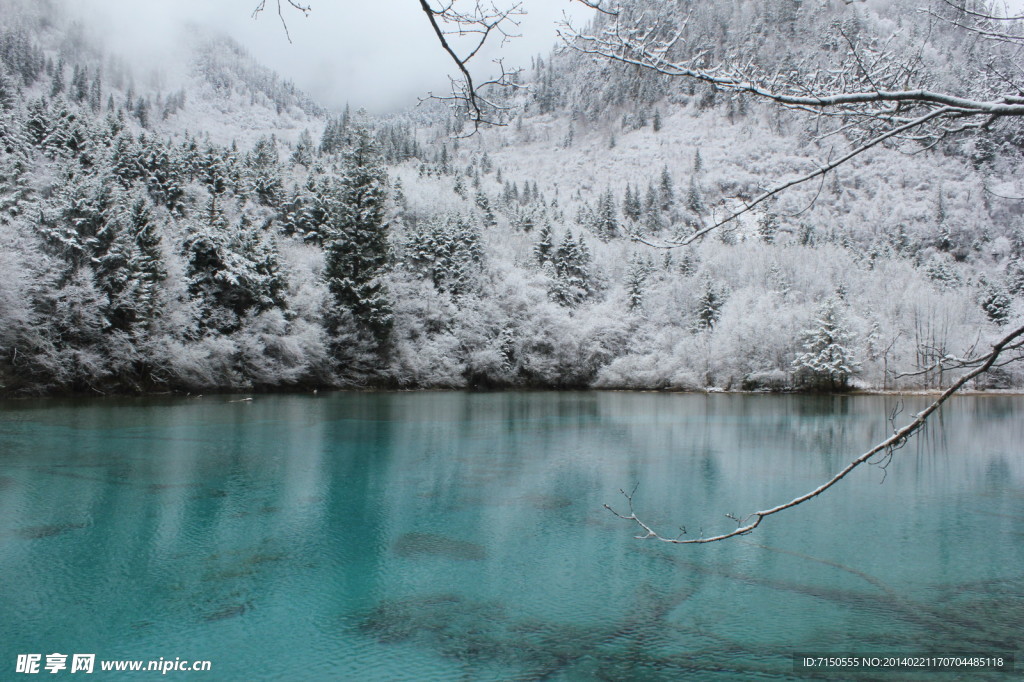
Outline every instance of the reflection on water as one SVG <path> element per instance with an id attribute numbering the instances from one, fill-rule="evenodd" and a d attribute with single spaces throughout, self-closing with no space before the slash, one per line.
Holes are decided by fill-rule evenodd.
<path id="1" fill-rule="evenodd" d="M 690 534 L 722 532 L 737 515 L 802 494 L 890 431 L 887 418 L 897 401 L 890 398 L 631 394 L 627 393 L 341 394 L 318 396 L 257 396 L 252 402 L 232 403 L 228 397 L 0 403 L 0 669 L 13 668 L 17 653 L 80 652 L 110 659 L 210 659 L 219 679 L 747 679 L 760 675 L 791 677 L 793 652 L 1011 652 L 1020 648 L 1024 606 L 1024 400 L 1010 397 L 959 399 L 885 470 L 865 467 L 818 501 L 766 521 L 756 534 L 727 544 L 680 548 L 642 542 L 601 506 L 621 501 L 617 490 L 639 484 L 636 509 L 665 532 L 684 523 Z M 911 398 L 903 408 L 910 415 L 925 404 Z"/>

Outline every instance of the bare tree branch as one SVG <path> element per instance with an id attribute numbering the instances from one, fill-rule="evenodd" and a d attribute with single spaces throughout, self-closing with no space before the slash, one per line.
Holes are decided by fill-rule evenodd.
<path id="1" fill-rule="evenodd" d="M 292 42 L 287 22 L 283 13 L 283 2 L 286 2 L 289 6 L 307 16 L 311 10 L 310 6 L 301 4 L 293 0 L 276 0 L 277 13 L 289 43 Z M 255 19 L 266 9 L 266 4 L 267 0 L 261 0 L 252 13 L 252 18 Z"/>
<path id="2" fill-rule="evenodd" d="M 574 0 L 577 2 L 585 6 L 598 11 L 603 14 L 610 16 L 617 16 L 620 12 L 617 5 L 615 6 L 610 6 L 600 0 Z"/>
<path id="3" fill-rule="evenodd" d="M 941 0 L 941 2 L 955 10 L 953 14 L 937 11 L 931 8 L 925 8 L 920 11 L 950 25 L 977 35 L 985 39 L 1012 44 L 1024 44 L 1024 34 L 1021 30 L 1020 24 L 1024 21 L 1024 16 L 1001 16 L 983 13 L 968 9 L 963 1 Z M 1017 33 L 1009 33 L 997 27 L 1003 22 L 1011 22 L 1009 27 L 1018 29 Z"/>
<path id="4" fill-rule="evenodd" d="M 656 71 L 667 76 L 692 78 L 722 89 L 751 94 L 789 107 L 806 110 L 878 104 L 911 104 L 930 107 L 945 107 L 949 109 L 942 114 L 954 114 L 958 116 L 1024 116 L 1024 97 L 1009 95 L 990 101 L 973 99 L 925 89 L 894 90 L 884 89 L 827 92 L 827 87 L 821 87 L 823 94 L 800 94 L 784 89 L 784 85 L 777 77 L 768 81 L 738 66 L 726 66 L 712 71 L 695 67 L 693 59 L 681 63 L 669 61 L 665 55 L 670 45 L 652 47 L 645 41 L 633 41 L 620 32 L 615 32 L 618 42 L 604 37 L 576 35 L 574 48 L 581 52 Z M 894 110 L 870 111 L 870 115 L 896 121 Z"/>
<path id="5" fill-rule="evenodd" d="M 650 539 L 673 544 L 700 544 L 720 541 L 749 534 L 755 530 L 765 518 L 795 507 L 818 496 L 838 483 L 855 469 L 880 454 L 885 458 L 891 458 L 893 451 L 904 446 L 908 440 L 924 426 L 928 417 L 940 409 L 943 404 L 972 380 L 990 370 L 1007 350 L 1020 348 L 1024 334 L 1024 325 L 1012 331 L 997 342 L 989 353 L 970 362 L 979 364 L 970 371 L 965 373 L 926 408 L 917 414 L 914 419 L 887 438 L 853 460 L 826 482 L 816 488 L 785 503 L 740 518 L 730 514 L 725 516 L 736 521 L 738 527 L 731 532 L 707 537 L 684 539 L 687 529 L 681 527 L 681 533 L 674 537 L 661 535 L 636 515 L 633 502 L 636 489 L 629 493 L 621 491 L 628 504 L 628 514 L 621 513 L 606 504 L 606 508 L 618 517 L 633 522 L 644 531 L 636 539 Z M 896 413 L 890 417 L 894 422 Z"/>
<path id="6" fill-rule="evenodd" d="M 436 8 L 427 0 L 420 0 L 420 5 L 442 47 L 456 65 L 462 78 L 451 80 L 452 92 L 449 96 L 435 96 L 430 93 L 429 98 L 445 101 L 463 108 L 475 132 L 482 125 L 505 125 L 506 121 L 501 113 L 510 109 L 484 94 L 491 88 L 519 88 L 515 78 L 519 72 L 506 70 L 501 60 L 494 61 L 499 70 L 499 75 L 484 82 L 475 83 L 469 65 L 493 35 L 499 35 L 502 43 L 517 36 L 509 31 L 519 25 L 517 18 L 525 13 L 519 1 L 504 10 L 492 4 L 487 8 L 478 0 L 473 11 L 467 13 L 454 10 L 454 0 L 445 0 Z M 460 38 L 473 37 L 472 45 L 461 54 L 452 43 L 452 37 Z"/>
<path id="7" fill-rule="evenodd" d="M 494 90 L 500 91 L 522 87 L 515 81 L 520 70 L 508 70 L 501 59 L 493 60 L 498 72 L 496 76 L 478 82 L 473 77 L 469 65 L 494 36 L 499 36 L 502 43 L 519 36 L 512 31 L 519 26 L 518 17 L 525 14 L 521 2 L 515 2 L 503 9 L 493 2 L 486 4 L 481 0 L 476 0 L 471 11 L 456 9 L 455 0 L 420 0 L 420 7 L 427 17 L 430 25 L 442 48 L 456 65 L 460 77 L 451 79 L 451 95 L 444 96 L 428 95 L 427 99 L 436 99 L 450 103 L 462 112 L 473 125 L 473 133 L 483 125 L 506 125 L 506 113 L 511 107 L 502 104 L 488 94 Z M 286 5 L 307 16 L 312 8 L 295 0 L 274 0 L 281 23 L 290 43 L 291 39 L 284 11 Z M 256 19 L 267 8 L 267 0 L 260 0 L 251 14 Z M 597 9 L 600 3 L 595 1 L 585 3 Z M 458 43 L 468 41 L 469 45 L 463 50 Z"/>
<path id="8" fill-rule="evenodd" d="M 940 0 L 945 4 L 954 9 L 960 13 L 980 19 L 984 21 L 1001 21 L 1012 22 L 1024 20 L 1024 14 L 1014 15 L 1009 14 L 1005 15 L 998 15 L 987 12 L 982 12 L 967 4 L 966 0 Z"/>

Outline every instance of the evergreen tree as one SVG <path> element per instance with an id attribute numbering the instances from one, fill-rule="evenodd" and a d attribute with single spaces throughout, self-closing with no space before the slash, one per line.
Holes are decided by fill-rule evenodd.
<path id="1" fill-rule="evenodd" d="M 477 190 L 474 199 L 475 203 L 481 212 L 483 220 L 485 226 L 491 227 L 497 224 L 496 218 L 490 200 L 481 188 Z"/>
<path id="2" fill-rule="evenodd" d="M 133 110 L 135 116 L 143 128 L 148 128 L 150 120 L 150 106 L 147 98 L 143 97 L 139 97 Z"/>
<path id="3" fill-rule="evenodd" d="M 678 270 L 681 275 L 685 277 L 689 277 L 696 273 L 699 260 L 692 248 L 688 246 L 683 249 L 678 262 Z"/>
<path id="4" fill-rule="evenodd" d="M 627 183 L 626 192 L 623 201 L 623 215 L 628 219 L 637 222 L 640 220 L 643 210 L 639 189 L 635 193 L 630 184 Z"/>
<path id="5" fill-rule="evenodd" d="M 466 217 L 449 215 L 418 226 L 411 230 L 405 242 L 406 263 L 410 270 L 431 281 L 438 289 L 459 297 L 477 291 L 479 287 L 479 276 L 482 271 L 483 252 L 479 228 L 474 225 Z"/>
<path id="6" fill-rule="evenodd" d="M 574 307 L 586 300 L 594 293 L 594 283 L 590 272 L 591 258 L 582 236 L 576 241 L 571 232 L 567 232 L 555 252 L 553 260 L 555 278 L 549 293 L 553 300 L 563 306 Z"/>
<path id="7" fill-rule="evenodd" d="M 51 79 L 50 92 L 50 97 L 53 98 L 58 96 L 64 92 L 65 86 L 64 76 L 65 64 L 63 58 L 60 58 L 55 68 Z"/>
<path id="8" fill-rule="evenodd" d="M 1006 268 L 1006 277 L 1008 289 L 1012 295 L 1019 296 L 1024 296 L 1024 258 L 1018 257 L 1007 263 Z"/>
<path id="9" fill-rule="evenodd" d="M 199 156 L 198 178 L 212 194 L 219 195 L 228 191 L 231 181 L 229 167 L 229 162 L 222 150 L 216 148 L 211 145 Z"/>
<path id="10" fill-rule="evenodd" d="M 800 223 L 798 233 L 798 241 L 801 246 L 812 247 L 816 244 L 818 239 L 816 229 L 810 222 L 804 221 Z"/>
<path id="11" fill-rule="evenodd" d="M 644 303 L 644 295 L 647 282 L 652 270 L 650 262 L 635 254 L 631 260 L 626 275 L 625 283 L 627 299 L 627 306 L 630 311 L 635 312 L 642 310 Z"/>
<path id="12" fill-rule="evenodd" d="M 926 263 L 924 269 L 929 278 L 943 288 L 953 289 L 959 287 L 963 284 L 963 280 L 956 268 L 954 263 L 952 257 L 944 253 L 934 253 Z"/>
<path id="13" fill-rule="evenodd" d="M 542 266 L 546 263 L 553 261 L 554 241 L 553 231 L 550 223 L 545 223 L 538 235 L 538 240 L 534 247 L 534 254 L 539 265 Z"/>
<path id="14" fill-rule="evenodd" d="M 982 282 L 980 302 L 982 308 L 990 320 L 1001 326 L 1006 324 L 1009 320 L 1012 308 L 1013 300 L 1005 287 L 995 282 Z"/>
<path id="15" fill-rule="evenodd" d="M 705 210 L 703 195 L 697 182 L 696 175 L 691 175 L 687 194 L 686 207 L 693 213 L 700 216 Z"/>
<path id="16" fill-rule="evenodd" d="M 702 292 L 697 304 L 697 329 L 702 330 L 712 330 L 721 316 L 721 309 L 724 304 L 724 296 L 709 276 L 705 276 L 702 283 Z"/>
<path id="17" fill-rule="evenodd" d="M 284 295 L 286 284 L 278 263 L 276 244 L 271 236 L 255 227 L 244 214 L 235 225 L 228 223 L 214 196 L 208 204 L 205 219 L 193 224 L 182 246 L 185 257 L 190 297 L 199 304 L 199 329 L 224 334 L 236 333 L 246 316 L 285 306 Z"/>
<path id="18" fill-rule="evenodd" d="M 599 198 L 597 209 L 594 215 L 594 221 L 591 226 L 595 234 L 605 242 L 617 236 L 619 232 L 619 225 L 617 215 L 617 210 L 614 195 L 611 189 L 607 189 Z"/>
<path id="19" fill-rule="evenodd" d="M 116 208 L 119 215 L 107 223 L 103 230 L 110 232 L 108 249 L 95 259 L 96 281 L 100 289 L 107 295 L 108 304 L 106 316 L 112 329 L 132 333 L 138 328 L 148 328 L 158 316 L 160 301 L 160 288 L 167 276 L 161 245 L 161 238 L 156 228 L 151 209 L 145 197 L 137 194 L 121 197 Z"/>
<path id="20" fill-rule="evenodd" d="M 660 204 L 659 207 L 662 212 L 666 212 L 670 211 L 674 203 L 674 194 L 673 181 L 666 165 L 662 171 L 660 178 L 659 191 L 658 195 Z"/>
<path id="21" fill-rule="evenodd" d="M 233 305 L 232 287 L 237 280 L 231 270 L 228 225 L 214 196 L 207 205 L 205 220 L 190 225 L 188 234 L 182 244 L 182 250 L 186 263 L 186 274 L 190 298 L 199 304 L 199 324 L 201 330 L 207 328 L 223 333 L 234 331 L 239 325 L 238 315 L 231 309 Z"/>
<path id="22" fill-rule="evenodd" d="M 75 102 L 82 103 L 87 101 L 89 93 L 89 88 L 88 81 L 85 69 L 80 67 L 76 64 L 73 70 L 73 75 L 71 83 L 70 95 Z"/>
<path id="23" fill-rule="evenodd" d="M 770 244 L 774 243 L 778 232 L 779 226 L 778 216 L 774 213 L 770 212 L 766 212 L 758 219 L 758 234 L 765 243 Z"/>
<path id="24" fill-rule="evenodd" d="M 280 203 L 283 186 L 276 141 L 274 137 L 263 136 L 257 141 L 252 150 L 246 155 L 244 164 L 248 190 L 261 203 L 267 206 L 275 207 Z"/>
<path id="25" fill-rule="evenodd" d="M 643 215 L 643 224 L 647 232 L 652 233 L 657 232 L 663 228 L 662 219 L 659 210 L 659 205 L 658 194 L 653 184 L 649 184 L 644 202 Z"/>
<path id="26" fill-rule="evenodd" d="M 389 226 L 384 219 L 386 207 L 386 176 L 376 147 L 365 129 L 359 128 L 352 134 L 352 145 L 343 153 L 343 172 L 331 210 L 331 220 L 326 237 L 326 255 L 324 275 L 327 281 L 333 304 L 328 316 L 334 333 L 338 334 L 345 313 L 351 316 L 359 332 L 365 333 L 371 351 L 383 354 L 389 340 L 392 323 L 392 309 L 382 277 L 385 273 L 389 255 L 388 236 Z"/>
<path id="27" fill-rule="evenodd" d="M 89 91 L 89 105 L 91 110 L 95 115 L 100 112 L 102 105 L 102 82 L 100 69 L 97 68 L 91 83 Z"/>
<path id="28" fill-rule="evenodd" d="M 0 64 L 0 112 L 10 111 L 13 107 L 18 95 L 17 88 L 12 78 L 10 78 L 3 68 L 2 62 Z M 6 139 L 7 132 L 4 137 L 0 139 Z"/>
<path id="29" fill-rule="evenodd" d="M 308 129 L 304 129 L 297 141 L 291 157 L 291 163 L 301 165 L 309 169 L 313 162 L 314 146 L 311 134 Z"/>
<path id="30" fill-rule="evenodd" d="M 110 243 L 109 234 L 103 230 L 110 217 L 114 184 L 113 179 L 109 176 L 79 174 L 67 178 L 65 182 L 57 185 L 51 199 L 45 206 L 36 224 L 37 231 L 43 241 L 45 249 L 63 264 L 61 282 L 66 281 L 72 273 L 91 265 L 96 255 L 102 253 Z"/>
<path id="31" fill-rule="evenodd" d="M 834 296 L 830 296 L 824 302 L 818 312 L 815 328 L 804 331 L 803 353 L 795 359 L 793 365 L 799 382 L 812 388 L 832 390 L 842 390 L 846 388 L 851 377 L 860 370 L 851 347 L 852 336 L 845 326 L 842 317 L 839 300 Z"/>
<path id="32" fill-rule="evenodd" d="M 315 177 L 311 176 L 301 188 L 297 190 L 293 205 L 293 213 L 287 221 L 285 234 L 295 234 L 308 244 L 323 244 L 326 236 L 330 231 L 330 227 L 333 202 L 333 192 L 327 180 L 322 178 L 318 181 Z"/>

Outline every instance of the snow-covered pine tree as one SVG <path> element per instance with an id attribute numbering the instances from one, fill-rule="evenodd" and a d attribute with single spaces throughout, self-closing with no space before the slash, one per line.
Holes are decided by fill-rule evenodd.
<path id="1" fill-rule="evenodd" d="M 267 206 L 276 207 L 280 201 L 283 185 L 276 140 L 273 136 L 262 136 L 255 144 L 252 150 L 246 155 L 244 165 L 244 174 L 246 179 L 247 191 L 260 203 Z"/>
<path id="2" fill-rule="evenodd" d="M 924 271 L 938 286 L 943 288 L 952 289 L 959 287 L 963 284 L 963 280 L 958 271 L 953 259 L 949 254 L 941 252 L 934 252 L 924 266 Z"/>
<path id="3" fill-rule="evenodd" d="M 594 292 L 594 284 L 591 273 L 591 257 L 582 236 L 576 241 L 571 232 L 567 232 L 554 254 L 553 262 L 555 277 L 549 292 L 552 299 L 561 305 L 568 307 L 574 307 L 591 297 Z"/>
<path id="4" fill-rule="evenodd" d="M 607 241 L 616 237 L 619 233 L 618 211 L 612 190 L 608 189 L 600 196 L 591 227 L 592 231 L 603 241 Z"/>
<path id="5" fill-rule="evenodd" d="M 114 216 L 102 229 L 110 235 L 101 234 L 110 245 L 95 260 L 96 280 L 98 287 L 107 295 L 108 305 L 105 313 L 112 329 L 130 333 L 149 327 L 158 316 L 161 297 L 160 286 L 168 276 L 161 247 L 161 238 L 157 230 L 149 203 L 144 193 L 121 194 L 115 201 L 113 209 Z"/>
<path id="6" fill-rule="evenodd" d="M 697 304 L 697 315 L 696 326 L 698 330 L 712 330 L 721 316 L 721 309 L 725 301 L 725 296 L 710 276 L 705 275 L 701 284 L 701 294 Z"/>
<path id="7" fill-rule="evenodd" d="M 477 290 L 479 285 L 479 275 L 482 269 L 483 255 L 480 230 L 468 217 L 457 215 L 447 215 L 419 224 L 410 230 L 404 243 L 405 261 L 408 268 L 420 276 L 432 282 L 435 287 L 456 297 L 462 296 Z"/>
<path id="8" fill-rule="evenodd" d="M 700 215 L 704 213 L 706 209 L 702 192 L 697 181 L 696 174 L 690 176 L 690 179 L 687 193 L 686 206 L 687 209 L 696 215 Z"/>
<path id="9" fill-rule="evenodd" d="M 301 165 L 308 169 L 312 165 L 315 151 L 315 146 L 313 142 L 312 137 L 308 129 L 304 129 L 297 140 L 291 155 L 290 159 L 293 164 Z"/>
<path id="10" fill-rule="evenodd" d="M 763 241 L 768 244 L 774 243 L 779 229 L 779 221 L 778 216 L 774 213 L 769 211 L 764 213 L 758 220 L 758 234 Z"/>
<path id="11" fill-rule="evenodd" d="M 638 312 L 643 310 L 645 292 L 648 279 L 651 273 L 651 263 L 637 254 L 634 254 L 630 261 L 625 280 L 625 284 L 628 309 L 632 312 Z"/>
<path id="12" fill-rule="evenodd" d="M 627 185 L 623 201 L 623 213 L 624 217 L 635 222 L 640 220 L 643 210 L 639 189 L 634 192 L 631 184 L 627 183 Z"/>
<path id="13" fill-rule="evenodd" d="M 982 281 L 979 296 L 979 302 L 989 319 L 998 325 L 1003 326 L 1009 321 L 1013 304 L 1013 300 L 1007 288 L 1001 282 L 991 281 Z"/>
<path id="14" fill-rule="evenodd" d="M 478 189 L 474 197 L 474 202 L 480 211 L 484 226 L 491 227 L 497 224 L 496 217 L 489 198 L 482 189 Z"/>
<path id="15" fill-rule="evenodd" d="M 17 88 L 13 79 L 7 73 L 1 61 L 0 64 L 0 112 L 6 112 L 12 109 L 18 95 Z"/>
<path id="16" fill-rule="evenodd" d="M 699 262 L 699 258 L 693 248 L 688 246 L 682 249 L 681 253 L 678 259 L 678 264 L 677 268 L 679 273 L 684 277 L 690 277 L 696 273 Z"/>
<path id="17" fill-rule="evenodd" d="M 64 79 L 65 63 L 62 57 L 60 58 L 55 68 L 51 79 L 50 92 L 50 97 L 53 98 L 59 96 L 65 90 L 65 83 Z"/>
<path id="18" fill-rule="evenodd" d="M 111 207 L 114 184 L 113 177 L 79 173 L 72 175 L 56 186 L 50 199 L 44 206 L 40 218 L 36 223 L 36 229 L 49 253 L 59 258 L 63 265 L 64 279 L 80 269 L 91 265 L 93 258 L 105 249 L 106 244 L 101 244 L 100 234 L 110 217 L 108 213 Z"/>
<path id="19" fill-rule="evenodd" d="M 674 204 L 675 196 L 673 181 L 667 165 L 666 164 L 661 172 L 658 189 L 658 193 L 659 207 L 662 212 L 666 212 L 670 211 Z"/>
<path id="20" fill-rule="evenodd" d="M 386 200 L 386 175 L 373 140 L 365 129 L 357 128 L 352 134 L 352 143 L 343 154 L 343 173 L 333 198 L 325 241 L 326 254 L 324 272 L 332 300 L 332 306 L 328 313 L 331 330 L 337 337 L 345 312 L 350 316 L 359 332 L 363 332 L 370 351 L 383 355 L 388 343 L 392 326 L 392 306 L 382 278 L 388 265 L 389 251 L 388 235 L 389 226 L 385 220 Z"/>
<path id="21" fill-rule="evenodd" d="M 286 282 L 279 266 L 276 244 L 271 236 L 253 225 L 244 213 L 234 225 L 228 222 L 214 196 L 208 204 L 205 219 L 192 224 L 182 246 L 185 258 L 189 294 L 199 307 L 199 329 L 228 335 L 239 329 L 245 316 L 285 306 L 284 296 Z"/>
<path id="22" fill-rule="evenodd" d="M 852 346 L 854 338 L 845 325 L 843 318 L 840 299 L 835 296 L 829 296 L 819 308 L 814 328 L 803 331 L 803 344 L 804 352 L 796 357 L 793 364 L 798 384 L 810 388 L 822 390 L 843 390 L 847 388 L 849 380 L 860 370 Z"/>
<path id="23" fill-rule="evenodd" d="M 658 196 L 657 191 L 652 182 L 648 187 L 644 202 L 643 215 L 643 225 L 645 230 L 650 233 L 655 233 L 661 230 L 663 226 L 663 220 L 659 210 Z"/>
<path id="24" fill-rule="evenodd" d="M 541 266 L 548 262 L 552 262 L 554 249 L 554 236 L 551 224 L 546 222 L 539 232 L 537 241 L 533 250 L 537 263 Z"/>

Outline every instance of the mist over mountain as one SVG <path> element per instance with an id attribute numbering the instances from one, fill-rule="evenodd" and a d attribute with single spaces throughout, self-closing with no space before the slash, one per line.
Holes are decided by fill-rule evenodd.
<path id="1" fill-rule="evenodd" d="M 964 132 L 927 147 L 908 141 L 875 147 L 817 182 L 800 185 L 691 246 L 663 249 L 651 247 L 691 233 L 772 185 L 850 149 L 852 136 L 825 133 L 819 120 L 739 94 L 566 50 L 535 56 L 513 94 L 494 93 L 516 111 L 508 126 L 470 135 L 464 117 L 435 103 L 386 116 L 329 111 L 227 37 L 196 30 L 178 42 L 184 58 L 155 66 L 116 55 L 56 3 L 3 1 L 0 34 L 0 390 L 8 394 L 352 387 L 574 387 L 760 390 L 941 387 L 950 380 L 935 362 L 985 344 L 1024 312 L 1024 214 L 1021 127 L 999 122 L 983 134 Z M 685 28 L 678 55 L 754 59 L 766 68 L 828 68 L 850 36 L 880 50 L 917 55 L 938 87 L 966 95 L 979 85 L 960 77 L 983 53 L 903 0 L 864 3 L 733 0 L 713 6 L 633 0 L 628 8 Z M 989 374 L 987 387 L 1015 387 L 1024 382 L 1022 371 L 1010 365 Z"/>

